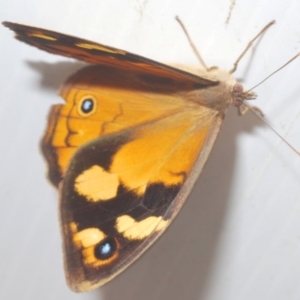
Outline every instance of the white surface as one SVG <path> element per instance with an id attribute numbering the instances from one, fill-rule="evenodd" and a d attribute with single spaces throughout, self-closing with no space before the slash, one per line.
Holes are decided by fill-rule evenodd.
<path id="1" fill-rule="evenodd" d="M 64 280 L 57 213 L 57 195 L 45 178 L 46 167 L 38 146 L 46 124 L 46 118 L 50 105 L 59 101 L 56 91 L 65 78 L 81 65 L 76 62 L 45 53 L 14 40 L 10 31 L 1 26 L 0 97 L 0 125 L 1 131 L 0 154 L 1 179 L 0 199 L 1 203 L 0 216 L 0 299 L 52 299 L 103 299 L 107 300 L 156 299 L 199 299 L 210 300 L 261 299 L 265 300 L 300 299 L 300 158 L 251 113 L 241 118 L 232 110 L 228 113 L 222 131 L 207 165 L 193 193 L 182 212 L 166 234 L 133 266 L 103 288 L 87 294 L 75 294 L 69 291 Z M 300 1 L 221 0 L 211 1 L 165 1 L 43 0 L 1 0 L 0 21 L 8 20 L 67 33 L 130 51 L 162 62 L 198 64 L 174 16 L 178 14 L 185 23 L 207 64 L 229 69 L 248 42 L 269 20 L 276 19 L 277 23 L 262 37 L 256 48 L 243 59 L 236 74 L 246 87 L 252 87 L 300 51 Z M 263 110 L 271 124 L 300 150 L 300 58 L 255 90 L 259 96 L 255 104 Z M 225 23 L 232 2 L 235 2 L 229 23 Z"/>

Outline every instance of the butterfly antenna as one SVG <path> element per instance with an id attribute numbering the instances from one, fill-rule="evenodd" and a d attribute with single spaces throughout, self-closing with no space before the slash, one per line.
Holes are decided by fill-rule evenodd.
<path id="1" fill-rule="evenodd" d="M 286 63 L 282 66 L 273 72 L 260 82 L 249 90 L 247 91 L 249 92 L 254 89 L 260 85 L 272 76 L 278 72 L 289 64 L 299 56 L 300 56 L 300 52 L 293 57 Z"/>
<path id="2" fill-rule="evenodd" d="M 288 146 L 297 154 L 300 155 L 300 152 L 294 147 L 281 135 L 277 132 L 263 116 L 260 111 L 255 109 L 255 107 L 248 106 L 247 104 L 243 103 L 247 108 L 247 109 L 251 110 L 254 114 L 268 126 L 281 140 Z"/>
<path id="3" fill-rule="evenodd" d="M 181 20 L 177 15 L 175 18 L 178 22 L 183 30 L 190 44 L 190 45 L 198 59 L 204 68 L 207 70 L 209 69 L 206 65 L 200 54 L 197 49 L 190 36 L 186 28 Z"/>
<path id="4" fill-rule="evenodd" d="M 249 109 L 259 118 L 278 136 L 295 152 L 299 155 L 300 155 L 300 152 L 294 147 L 270 125 L 262 115 L 252 107 L 247 105 L 244 103 L 248 110 Z M 246 92 L 249 92 L 260 85 L 272 76 L 285 67 L 293 61 L 299 56 L 300 56 L 300 51 L 298 54 L 293 57 L 287 62 L 279 68 L 273 72 L 263 80 L 259 83 L 253 87 L 249 90 Z"/>
<path id="5" fill-rule="evenodd" d="M 275 20 L 274 20 L 270 22 L 249 42 L 245 49 L 238 58 L 234 64 L 233 68 L 228 72 L 231 74 L 235 72 L 240 61 L 252 45 L 256 39 L 258 39 L 269 27 L 275 23 Z"/>

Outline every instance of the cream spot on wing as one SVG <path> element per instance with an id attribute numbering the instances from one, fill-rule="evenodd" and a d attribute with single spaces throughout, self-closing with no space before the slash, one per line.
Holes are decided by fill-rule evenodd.
<path id="1" fill-rule="evenodd" d="M 71 222 L 69 225 L 70 230 L 74 233 L 78 232 L 77 231 L 77 224 L 75 222 Z"/>
<path id="2" fill-rule="evenodd" d="M 104 200 L 108 200 L 113 198 L 117 195 L 117 191 L 119 186 L 119 180 L 118 175 L 107 172 L 101 167 L 97 165 L 95 165 L 90 168 L 82 172 L 75 180 L 75 184 L 74 186 L 77 193 L 85 197 L 88 201 L 95 202 Z"/>
<path id="3" fill-rule="evenodd" d="M 145 238 L 152 234 L 155 231 L 159 231 L 166 227 L 166 225 L 169 223 L 161 217 L 151 216 L 143 220 L 139 221 L 134 220 L 131 216 L 127 215 L 123 215 L 117 219 L 116 226 L 117 231 L 122 234 L 126 238 L 132 240 L 140 240 Z"/>
<path id="4" fill-rule="evenodd" d="M 106 236 L 102 231 L 97 228 L 88 228 L 74 234 L 73 236 L 73 240 L 76 245 L 77 246 L 85 248 L 87 248 L 97 244 L 106 238 Z"/>
<path id="5" fill-rule="evenodd" d="M 78 47 L 92 50 L 93 49 L 102 51 L 112 53 L 122 54 L 125 55 L 126 53 L 126 52 L 122 50 L 106 48 L 105 46 L 101 46 L 96 44 L 83 43 L 79 43 L 75 45 Z"/>
<path id="6" fill-rule="evenodd" d="M 30 36 L 39 38 L 53 41 L 57 40 L 58 39 L 44 34 L 33 33 L 29 33 L 31 34 L 27 34 Z"/>
<path id="7" fill-rule="evenodd" d="M 155 229 L 156 232 L 158 232 L 166 228 L 169 223 L 169 221 L 167 220 L 161 220 L 158 224 L 156 228 Z"/>

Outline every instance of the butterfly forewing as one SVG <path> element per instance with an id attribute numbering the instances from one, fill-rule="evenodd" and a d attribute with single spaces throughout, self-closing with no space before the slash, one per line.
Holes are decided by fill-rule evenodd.
<path id="1" fill-rule="evenodd" d="M 180 81 L 185 82 L 189 80 L 200 84 L 209 86 L 216 83 L 216 81 L 211 79 L 199 77 L 187 72 L 179 70 L 152 60 L 133 54 L 129 52 L 111 47 L 86 40 L 52 31 L 24 25 L 8 22 L 3 22 L 3 25 L 14 31 L 17 39 L 28 44 L 51 53 L 74 58 L 93 64 L 104 64 L 124 69 L 136 70 L 162 76 L 166 78 L 171 78 Z"/>

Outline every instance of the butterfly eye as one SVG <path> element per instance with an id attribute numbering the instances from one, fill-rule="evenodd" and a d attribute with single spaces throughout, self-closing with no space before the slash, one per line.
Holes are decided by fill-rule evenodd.
<path id="1" fill-rule="evenodd" d="M 118 245 L 115 239 L 110 237 L 108 237 L 100 243 L 95 246 L 94 253 L 95 257 L 100 260 L 105 260 L 109 259 L 116 254 L 116 252 L 118 249 Z"/>
<path id="2" fill-rule="evenodd" d="M 85 117 L 90 115 L 94 113 L 96 110 L 97 103 L 96 99 L 92 96 L 89 95 L 84 97 L 79 101 L 78 108 L 78 112 L 80 115 Z"/>

